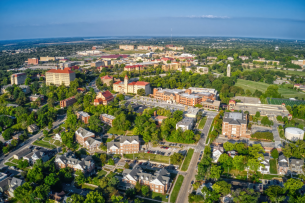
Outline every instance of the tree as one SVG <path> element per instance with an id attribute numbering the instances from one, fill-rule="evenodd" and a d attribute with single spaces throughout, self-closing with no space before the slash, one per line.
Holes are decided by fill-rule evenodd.
<path id="1" fill-rule="evenodd" d="M 134 203 L 143 203 L 145 201 L 143 200 L 138 198 L 134 200 Z"/>
<path id="2" fill-rule="evenodd" d="M 15 140 L 15 139 L 11 141 L 11 145 L 14 147 L 16 147 L 18 143 L 18 140 Z"/>
<path id="3" fill-rule="evenodd" d="M 145 89 L 142 88 L 137 90 L 137 94 L 140 96 L 144 96 L 146 93 L 145 94 Z"/>
<path id="4" fill-rule="evenodd" d="M 43 130 L 43 135 L 46 136 L 48 135 L 48 130 Z"/>
<path id="5" fill-rule="evenodd" d="M 46 182 L 44 183 L 50 186 L 53 186 L 54 185 L 60 180 L 58 176 L 54 173 L 53 173 L 49 174 L 49 175 L 45 177 L 44 181 Z"/>
<path id="6" fill-rule="evenodd" d="M 242 189 L 236 189 L 232 194 L 234 203 L 251 203 L 258 202 L 258 197 L 259 199 L 260 193 L 258 192 L 256 192 L 252 189 L 246 189 L 240 190 Z"/>
<path id="7" fill-rule="evenodd" d="M 46 200 L 50 191 L 50 186 L 46 185 L 39 185 L 41 186 L 37 186 L 34 191 L 32 195 L 35 197 L 36 197 L 42 200 Z"/>
<path id="8" fill-rule="evenodd" d="M 236 155 L 235 157 L 234 155 L 233 162 L 233 166 L 240 171 L 243 171 L 245 167 L 246 161 L 246 157 L 242 155 Z"/>
<path id="9" fill-rule="evenodd" d="M 108 161 L 108 165 L 115 165 L 115 163 L 113 159 L 109 159 Z"/>
<path id="10" fill-rule="evenodd" d="M 224 169 L 228 169 L 229 171 L 229 167 L 230 169 L 233 165 L 233 158 L 228 155 L 229 154 L 224 153 L 222 154 L 221 154 L 218 160 L 218 161 L 221 165 L 223 168 Z"/>
<path id="11" fill-rule="evenodd" d="M 140 192 L 142 187 L 140 183 L 139 182 L 138 180 L 135 186 L 136 192 L 140 193 L 138 192 Z"/>
<path id="12" fill-rule="evenodd" d="M 255 115 L 255 117 L 258 117 L 256 118 L 260 117 L 260 112 L 258 110 Z"/>
<path id="13" fill-rule="evenodd" d="M 85 201 L 85 197 L 81 195 L 77 194 L 72 194 L 69 198 L 68 196 L 67 202 L 72 203 L 83 203 Z"/>
<path id="14" fill-rule="evenodd" d="M 212 165 L 212 166 L 210 170 L 210 176 L 208 176 L 212 179 L 217 180 L 219 179 L 222 172 L 221 167 L 216 165 Z"/>
<path id="15" fill-rule="evenodd" d="M 18 160 L 18 168 L 23 169 L 29 166 L 29 164 L 28 160 Z"/>
<path id="16" fill-rule="evenodd" d="M 108 186 L 113 187 L 115 187 L 119 182 L 118 178 L 114 177 L 112 177 L 108 182 Z"/>
<path id="17" fill-rule="evenodd" d="M 5 154 L 9 152 L 10 148 L 11 147 L 7 146 L 2 148 L 3 154 Z"/>
<path id="18" fill-rule="evenodd" d="M 106 163 L 107 155 L 102 153 L 102 155 L 101 153 L 99 158 L 102 164 L 105 164 Z"/>
<path id="19" fill-rule="evenodd" d="M 271 155 L 274 159 L 278 159 L 279 155 L 279 154 L 277 150 L 278 149 L 274 149 L 271 151 Z"/>
<path id="20" fill-rule="evenodd" d="M 148 196 L 148 195 L 150 191 L 149 187 L 145 185 L 143 187 L 142 185 L 141 191 L 144 196 Z"/>
<path id="21" fill-rule="evenodd" d="M 84 175 L 81 170 L 78 170 L 74 173 L 76 174 L 75 179 L 75 180 L 78 184 L 82 184 L 85 183 L 85 179 L 86 180 Z"/>
<path id="22" fill-rule="evenodd" d="M 12 132 L 13 134 L 13 129 L 9 128 L 5 130 L 4 131 L 2 134 L 3 138 L 6 140 L 10 140 L 11 138 Z"/>
<path id="23" fill-rule="evenodd" d="M 90 115 L 89 122 L 89 129 L 94 131 L 96 132 L 100 132 L 101 130 L 101 126 L 102 124 L 100 119 L 95 115 L 91 116 Z"/>
<path id="24" fill-rule="evenodd" d="M 225 196 L 229 194 L 230 192 L 231 194 L 231 186 L 232 188 L 231 184 L 230 184 L 225 181 L 219 181 L 217 182 L 212 186 L 213 190 L 217 192 L 217 193 L 221 193 L 223 197 L 224 196 Z"/>
<path id="25" fill-rule="evenodd" d="M 86 197 L 86 201 L 85 199 L 84 203 L 105 203 L 105 201 L 102 195 L 102 193 L 100 193 L 97 191 L 92 191 L 88 193 Z"/>
<path id="26" fill-rule="evenodd" d="M 128 200 L 124 201 L 122 200 L 123 198 L 123 196 L 120 196 L 112 195 L 111 198 L 112 203 L 117 203 L 122 202 L 126 203 L 124 202 L 128 203 Z"/>
<path id="27" fill-rule="evenodd" d="M 278 203 L 284 200 L 285 200 L 286 197 L 284 196 L 285 192 L 283 188 L 279 186 L 269 186 L 268 189 L 265 190 L 265 193 L 269 198 L 272 202 L 274 202 Z"/>
<path id="28" fill-rule="evenodd" d="M 129 169 L 129 167 L 130 167 L 128 163 L 126 162 L 124 166 L 125 169 Z"/>
<path id="29" fill-rule="evenodd" d="M 254 158 L 250 158 L 249 160 L 248 158 L 247 165 L 249 168 L 250 169 L 256 171 L 258 170 L 261 165 L 260 161 L 258 159 Z"/>
<path id="30" fill-rule="evenodd" d="M 130 199 L 134 199 L 136 194 L 135 189 L 134 188 L 131 188 L 127 189 L 125 194 L 126 196 L 126 198 Z"/>
<path id="31" fill-rule="evenodd" d="M 286 183 L 284 183 L 285 190 L 288 190 L 290 195 L 294 195 L 296 191 L 300 189 L 304 185 L 302 181 L 298 179 L 291 178 L 289 179 L 288 179 Z"/>
<path id="32" fill-rule="evenodd" d="M 25 182 L 24 184 L 18 187 L 14 190 L 14 197 L 20 202 L 30 202 L 30 194 L 32 194 L 33 190 L 33 188 L 30 183 L 31 182 Z"/>
<path id="33" fill-rule="evenodd" d="M 27 178 L 30 182 L 41 183 L 43 181 L 44 177 L 42 171 L 42 167 L 40 167 L 39 163 L 38 165 L 39 161 L 40 160 L 37 160 L 33 168 L 29 170 L 27 174 Z"/>
<path id="34" fill-rule="evenodd" d="M 176 164 L 180 163 L 183 159 L 184 158 L 182 154 L 178 153 L 175 152 L 174 154 L 170 156 L 170 160 L 171 164 Z"/>
<path id="35" fill-rule="evenodd" d="M 226 151 L 230 151 L 234 150 L 234 144 L 233 144 L 229 142 L 225 142 L 223 146 Z"/>
<path id="36" fill-rule="evenodd" d="M 51 130 L 53 126 L 52 122 L 49 122 L 48 125 L 48 129 Z"/>

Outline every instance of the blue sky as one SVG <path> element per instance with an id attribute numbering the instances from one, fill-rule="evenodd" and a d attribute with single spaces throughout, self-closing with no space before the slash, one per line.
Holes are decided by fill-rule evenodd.
<path id="1" fill-rule="evenodd" d="M 113 1 L 97 0 L 91 0 L 87 1 L 83 0 L 38 0 L 0 0 L 0 40 L 41 38 L 62 37 L 118 36 L 170 36 L 171 30 L 172 29 L 173 36 L 214 36 L 247 37 L 281 38 L 286 39 L 305 39 L 305 0 L 215 0 L 211 1 L 201 0 L 157 0 L 153 1 L 117 0 Z"/>

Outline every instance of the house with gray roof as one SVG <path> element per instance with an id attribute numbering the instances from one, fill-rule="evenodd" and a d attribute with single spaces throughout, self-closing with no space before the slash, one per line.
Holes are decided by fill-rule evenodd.
<path id="1" fill-rule="evenodd" d="M 140 143 L 139 136 L 121 136 L 118 141 L 112 141 L 107 143 L 107 153 L 112 154 L 127 154 L 138 153 L 140 149 Z"/>
<path id="2" fill-rule="evenodd" d="M 290 159 L 289 170 L 290 173 L 295 174 L 304 174 L 303 170 L 304 164 L 304 160 L 302 159 Z"/>
<path id="3" fill-rule="evenodd" d="M 76 141 L 79 143 L 90 151 L 94 151 L 98 149 L 101 143 L 101 142 L 95 139 L 95 135 L 94 133 L 87 130 L 81 127 L 80 127 L 75 131 Z"/>
<path id="4" fill-rule="evenodd" d="M 41 149 L 42 150 L 35 151 L 23 157 L 24 160 L 29 160 L 27 161 L 31 164 L 34 164 L 37 160 L 41 159 L 44 163 L 45 162 L 52 158 L 56 152 L 55 150 L 51 150 Z"/>
<path id="5" fill-rule="evenodd" d="M 91 174 L 95 173 L 95 163 L 91 156 L 86 156 L 80 159 L 77 159 L 75 155 L 75 154 L 70 151 L 62 155 L 57 155 L 54 162 L 57 169 L 66 168 L 71 168 L 76 171 L 76 170 L 80 170 L 84 173 L 87 174 Z"/>
<path id="6" fill-rule="evenodd" d="M 257 170 L 263 174 L 269 174 L 270 172 L 270 157 L 268 156 L 264 156 L 264 158 L 261 158 L 260 161 L 261 165 L 259 169 Z"/>
<path id="7" fill-rule="evenodd" d="M 279 156 L 278 161 L 278 173 L 281 175 L 286 175 L 288 173 L 289 167 L 289 163 L 287 158 L 283 155 L 283 154 Z"/>
<path id="8" fill-rule="evenodd" d="M 32 152 L 32 150 L 28 148 L 25 148 L 25 149 L 13 155 L 14 160 L 15 159 L 19 159 L 18 160 L 24 157 Z"/>
<path id="9" fill-rule="evenodd" d="M 16 178 L 17 177 L 13 177 L 11 181 L 10 180 L 10 184 L 9 187 L 8 192 L 11 197 L 14 197 L 14 192 L 17 187 L 21 186 L 24 182 L 24 180 Z"/>
<path id="10" fill-rule="evenodd" d="M 157 171 L 153 174 L 145 172 L 139 165 L 137 165 L 132 169 L 126 169 L 123 171 L 123 175 L 122 182 L 126 184 L 135 185 L 139 181 L 140 184 L 149 186 L 151 191 L 158 193 L 166 193 L 169 188 L 170 184 L 170 174 L 166 169 L 162 168 L 161 170 Z"/>

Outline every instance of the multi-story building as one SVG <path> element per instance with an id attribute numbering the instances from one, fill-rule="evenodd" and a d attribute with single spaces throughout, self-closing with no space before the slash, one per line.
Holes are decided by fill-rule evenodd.
<path id="1" fill-rule="evenodd" d="M 108 91 L 100 92 L 98 93 L 96 97 L 96 99 L 94 99 L 94 105 L 96 106 L 101 104 L 106 105 L 107 105 L 114 100 L 114 98 L 110 91 L 106 90 Z"/>
<path id="2" fill-rule="evenodd" d="M 165 101 L 168 103 L 175 103 L 182 104 L 190 106 L 195 106 L 196 104 L 200 104 L 201 102 L 209 100 L 213 101 L 216 100 L 217 92 L 215 89 L 201 88 L 197 88 L 191 87 L 188 89 L 170 89 L 154 88 L 153 93 L 153 97 L 159 100 Z"/>
<path id="3" fill-rule="evenodd" d="M 54 162 L 57 169 L 66 168 L 71 168 L 75 171 L 79 170 L 83 172 L 84 173 L 94 173 L 95 171 L 95 163 L 91 156 L 87 156 L 84 158 L 80 159 L 80 160 L 76 158 L 75 154 L 69 151 L 69 152 L 66 153 L 62 155 L 57 155 Z"/>
<path id="4" fill-rule="evenodd" d="M 100 117 L 101 122 L 102 122 L 112 127 L 113 119 L 114 121 L 115 117 L 111 115 L 105 114 L 101 114 Z"/>
<path id="5" fill-rule="evenodd" d="M 240 59 L 245 60 L 249 59 L 249 57 L 247 56 L 239 56 Z"/>
<path id="6" fill-rule="evenodd" d="M 136 46 L 132 45 L 119 45 L 119 49 L 128 50 L 134 50 L 134 47 Z"/>
<path id="7" fill-rule="evenodd" d="M 31 164 L 34 164 L 38 159 L 42 160 L 42 162 L 46 162 L 47 161 L 53 157 L 57 151 L 53 150 L 40 149 L 42 150 L 35 151 L 23 157 L 24 160 L 29 160 L 27 161 Z"/>
<path id="8" fill-rule="evenodd" d="M 90 123 L 89 122 L 90 115 L 86 112 L 82 111 L 78 111 L 77 113 L 76 111 L 77 118 L 81 120 L 86 124 Z"/>
<path id="9" fill-rule="evenodd" d="M 305 60 L 292 60 L 292 62 L 293 64 L 301 66 L 303 68 L 305 68 Z"/>
<path id="10" fill-rule="evenodd" d="M 176 123 L 176 130 L 181 129 L 182 131 L 191 130 L 193 129 L 195 119 L 194 118 L 186 117 L 184 118 L 180 121 Z"/>
<path id="11" fill-rule="evenodd" d="M 289 171 L 287 171 L 293 174 L 304 174 L 303 168 L 304 166 L 304 160 L 302 159 L 290 159 L 289 167 Z"/>
<path id="12" fill-rule="evenodd" d="M 27 63 L 30 64 L 35 65 L 39 64 L 39 60 L 36 58 L 28 58 L 28 59 Z"/>
<path id="13" fill-rule="evenodd" d="M 74 104 L 77 100 L 76 101 L 75 96 L 73 96 L 71 97 L 60 101 L 60 107 L 63 108 Z"/>
<path id="14" fill-rule="evenodd" d="M 150 46 L 138 45 L 137 49 L 140 50 L 149 50 L 154 51 L 158 49 L 161 51 L 165 50 L 164 49 L 164 47 L 160 46 Z"/>
<path id="15" fill-rule="evenodd" d="M 138 153 L 140 149 L 140 144 L 139 137 L 137 136 L 121 136 L 121 137 L 119 141 L 112 141 L 107 143 L 107 153 L 112 154 L 129 154 Z"/>
<path id="16" fill-rule="evenodd" d="M 281 175 L 286 175 L 288 173 L 289 167 L 289 161 L 283 154 L 279 156 L 278 161 L 278 173 Z"/>
<path id="17" fill-rule="evenodd" d="M 57 59 L 55 57 L 51 57 L 45 56 L 47 57 L 40 57 L 40 61 L 46 62 L 49 61 L 54 61 Z"/>
<path id="18" fill-rule="evenodd" d="M 129 80 L 127 74 L 124 79 L 124 82 L 122 81 L 115 82 L 113 85 L 113 89 L 114 91 L 127 94 L 128 93 L 137 94 L 137 90 L 140 89 L 144 89 L 145 91 L 145 95 L 151 94 L 150 93 L 151 91 L 150 87 L 150 83 L 141 81 L 133 82 L 129 83 Z"/>
<path id="19" fill-rule="evenodd" d="M 31 102 L 36 101 L 39 97 L 42 102 L 44 99 L 44 95 L 40 95 L 34 94 L 35 95 L 31 95 L 29 98 Z"/>
<path id="20" fill-rule="evenodd" d="M 171 45 L 166 45 L 166 48 L 173 50 L 184 50 L 184 47 L 180 46 L 181 47 L 178 47 L 174 45 L 169 44 Z"/>
<path id="21" fill-rule="evenodd" d="M 250 138 L 250 132 L 248 132 L 247 127 L 247 115 L 242 113 L 236 112 L 226 112 L 224 115 L 222 127 L 222 134 L 228 137 L 228 138 L 232 138 L 236 139 L 241 138 Z"/>
<path id="22" fill-rule="evenodd" d="M 110 86 L 111 84 L 111 80 L 113 82 L 120 81 L 120 80 L 108 75 L 104 76 L 100 78 L 103 83 L 106 84 L 108 85 L 106 86 Z"/>
<path id="23" fill-rule="evenodd" d="M 95 134 L 81 127 L 79 127 L 75 132 L 76 141 L 82 145 L 82 146 L 86 148 L 91 152 L 97 150 L 101 144 L 101 142 L 95 139 Z"/>
<path id="24" fill-rule="evenodd" d="M 145 185 L 149 186 L 150 190 L 157 193 L 161 193 L 165 194 L 168 191 L 170 182 L 170 174 L 167 170 L 163 168 L 159 171 L 158 171 L 153 174 L 145 172 L 142 169 L 139 165 L 138 165 L 131 169 L 125 169 L 123 172 L 123 176 L 122 181 L 127 184 L 135 185 L 138 181 L 141 185 Z"/>
<path id="25" fill-rule="evenodd" d="M 26 73 L 15 73 L 17 74 L 12 74 L 11 77 L 11 84 L 20 85 L 20 84 L 24 84 L 27 77 Z"/>
<path id="26" fill-rule="evenodd" d="M 102 61 L 96 61 L 91 63 L 91 67 L 99 67 L 104 65 L 104 62 Z"/>
<path id="27" fill-rule="evenodd" d="M 46 85 L 50 85 L 52 84 L 56 85 L 60 85 L 64 84 L 65 86 L 69 86 L 71 82 L 75 80 L 76 75 L 75 72 L 74 72 L 68 68 L 66 68 L 62 70 L 56 69 L 52 69 L 46 72 Z"/>

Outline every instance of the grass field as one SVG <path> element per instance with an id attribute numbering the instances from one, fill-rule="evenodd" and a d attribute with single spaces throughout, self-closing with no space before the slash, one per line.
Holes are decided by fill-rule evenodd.
<path id="1" fill-rule="evenodd" d="M 253 93 L 256 89 L 263 92 L 264 93 L 270 84 L 265 83 L 261 82 L 256 82 L 247 80 L 239 79 L 238 79 L 236 84 L 234 85 L 241 87 L 246 91 L 247 89 L 251 91 Z M 298 97 L 299 99 L 304 98 L 305 98 L 305 93 L 296 91 L 297 90 L 283 88 L 279 88 L 279 93 L 285 98 L 293 98 Z"/>
<path id="2" fill-rule="evenodd" d="M 138 159 L 145 160 L 149 160 L 159 162 L 165 163 L 169 163 L 169 158 L 170 160 L 169 156 L 164 156 L 156 154 L 144 153 L 137 153 L 135 154 L 134 155 L 134 157 Z M 133 154 L 124 154 L 124 157 L 129 159 L 133 159 L 133 155 Z"/>
<path id="3" fill-rule="evenodd" d="M 19 166 L 10 162 L 7 162 L 3 165 L 12 166 L 18 167 Z"/>
<path id="4" fill-rule="evenodd" d="M 271 159 L 270 162 L 270 173 L 273 174 L 277 174 L 277 169 L 276 160 L 275 159 Z"/>
<path id="5" fill-rule="evenodd" d="M 57 148 L 55 146 L 47 142 L 45 142 L 41 140 L 39 141 L 37 140 L 32 144 L 35 145 L 47 148 L 52 149 Z"/>
<path id="6" fill-rule="evenodd" d="M 193 155 L 194 151 L 194 149 L 189 149 L 184 161 L 181 169 L 183 171 L 187 171 Z"/>
<path id="7" fill-rule="evenodd" d="M 112 127 L 112 128 L 109 129 L 107 133 L 121 135 L 125 135 L 126 132 L 121 130 L 117 130 Z"/>
<path id="8" fill-rule="evenodd" d="M 295 105 L 305 104 L 305 101 L 299 100 L 294 101 L 294 100 L 285 99 L 271 98 L 267 98 L 267 100 L 268 104 L 281 105 L 283 103 L 285 103 L 285 105 L 291 106 L 291 107 Z"/>
<path id="9" fill-rule="evenodd" d="M 201 120 L 198 127 L 199 129 L 203 129 L 205 125 L 207 118 L 205 115 Z"/>
<path id="10" fill-rule="evenodd" d="M 181 187 L 184 179 L 184 176 L 180 175 L 179 175 L 177 180 L 176 181 L 175 185 L 173 189 L 170 197 L 170 201 L 171 203 L 175 203 L 179 193 Z"/>

